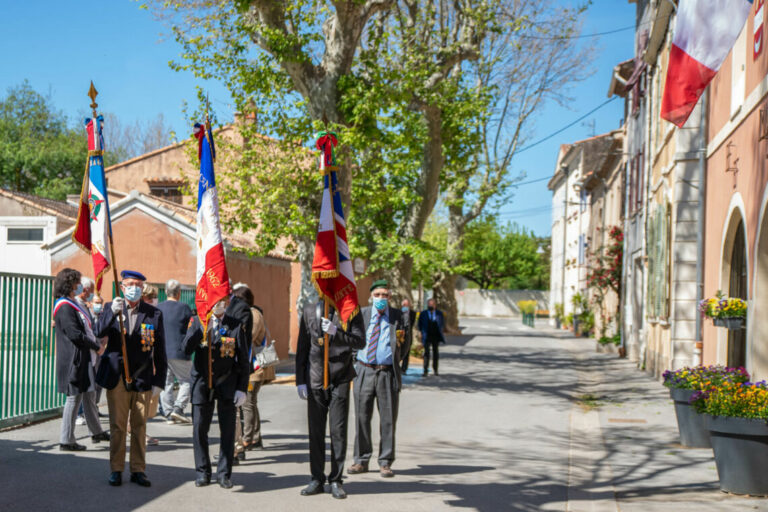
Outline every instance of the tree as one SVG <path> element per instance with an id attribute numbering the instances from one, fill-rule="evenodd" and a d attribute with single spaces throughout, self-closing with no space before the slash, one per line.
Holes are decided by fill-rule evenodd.
<path id="1" fill-rule="evenodd" d="M 452 2 L 303 0 L 291 3 L 254 1 L 193 0 L 155 2 L 157 14 L 171 24 L 175 37 L 183 45 L 182 61 L 174 64 L 176 70 L 190 70 L 201 78 L 223 80 L 241 110 L 249 109 L 258 120 L 241 131 L 248 147 L 233 162 L 231 188 L 222 190 L 222 202 L 237 201 L 227 225 L 232 229 L 257 229 L 261 253 L 271 250 L 286 236 L 303 266 L 302 300 L 311 288 L 308 284 L 320 182 L 306 153 L 297 149 L 297 141 L 306 140 L 325 116 L 343 143 L 338 151 L 341 168 L 339 175 L 343 202 L 349 209 L 349 239 L 353 254 L 370 260 L 374 271 L 388 271 L 399 295 L 409 296 L 413 261 L 423 230 L 436 202 L 445 159 L 443 137 L 446 112 L 457 99 L 461 63 L 476 58 L 478 46 L 494 22 L 492 3 L 470 0 Z M 265 167 L 265 157 L 278 155 Z"/>
<path id="2" fill-rule="evenodd" d="M 174 133 L 167 124 L 162 113 L 158 114 L 154 119 L 144 122 L 137 120 L 130 124 L 126 124 L 113 113 L 104 113 L 104 133 L 106 149 L 105 156 L 109 156 L 111 162 L 121 162 L 155 150 L 173 143 Z"/>
<path id="3" fill-rule="evenodd" d="M 539 251 L 539 239 L 515 224 L 500 227 L 494 218 L 482 218 L 468 225 L 464 239 L 461 267 L 454 267 L 453 271 L 473 282 L 483 289 L 494 289 L 509 284 L 516 287 L 520 285 L 527 287 L 537 279 L 542 263 Z"/>
<path id="4" fill-rule="evenodd" d="M 613 319 L 618 319 L 620 312 L 620 304 L 617 300 L 617 306 L 613 316 L 605 308 L 605 300 L 609 292 L 614 292 L 619 298 L 621 294 L 621 288 L 623 253 L 623 242 L 624 238 L 623 231 L 620 226 L 614 226 L 608 229 L 608 242 L 599 248 L 595 254 L 591 256 L 587 276 L 587 285 L 593 292 L 593 301 L 597 307 L 601 321 L 600 336 L 605 338 L 608 326 Z"/>
<path id="5" fill-rule="evenodd" d="M 0 187 L 56 199 L 64 199 L 67 194 L 79 192 L 87 151 L 87 146 L 84 132 L 69 127 L 67 117 L 53 106 L 51 98 L 35 91 L 26 80 L 20 85 L 9 88 L 5 97 L 0 102 Z"/>
<path id="6" fill-rule="evenodd" d="M 514 157 L 531 132 L 535 114 L 548 101 L 565 102 L 568 85 L 586 78 L 593 51 L 590 45 L 576 46 L 570 38 L 579 33 L 584 6 L 571 9 L 555 8 L 534 0 L 503 3 L 498 15 L 506 30 L 489 34 L 481 48 L 480 58 L 462 70 L 475 82 L 478 96 L 487 102 L 486 109 L 479 109 L 481 115 L 467 118 L 464 124 L 471 128 L 471 138 L 464 129 L 454 132 L 457 144 L 470 143 L 469 150 L 460 153 L 461 157 L 449 162 L 443 184 L 443 194 L 449 213 L 449 230 L 447 244 L 447 256 L 452 268 L 460 267 L 466 226 L 484 213 L 488 205 L 510 199 L 507 193 L 516 180 L 511 177 Z M 455 294 L 456 273 L 449 272 L 437 283 L 436 294 L 450 320 L 448 328 L 455 331 L 459 327 Z M 472 112 L 463 112 L 464 116 L 472 116 Z"/>

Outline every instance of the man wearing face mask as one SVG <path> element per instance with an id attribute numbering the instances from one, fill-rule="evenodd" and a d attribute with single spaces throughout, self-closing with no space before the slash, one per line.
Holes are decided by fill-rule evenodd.
<path id="1" fill-rule="evenodd" d="M 402 372 L 404 375 L 407 371 L 409 363 L 409 359 L 413 336 L 413 330 L 416 320 L 416 312 L 411 307 L 410 299 L 402 299 L 401 308 L 405 333 L 405 339 L 402 345 L 403 360 L 402 363 Z"/>
<path id="2" fill-rule="evenodd" d="M 216 401 L 220 433 L 220 451 L 217 470 L 217 480 L 221 488 L 232 488 L 231 475 L 234 456 L 236 427 L 236 409 L 245 403 L 250 370 L 246 337 L 239 321 L 226 313 L 229 299 L 223 299 L 214 305 L 205 336 L 199 317 L 194 317 L 182 344 L 185 355 L 195 355 L 191 372 L 194 457 L 197 475 L 195 485 L 201 487 L 210 484 L 212 471 L 209 449 L 208 435 Z M 208 385 L 209 357 L 212 362 L 212 388 Z"/>
<path id="3" fill-rule="evenodd" d="M 445 343 L 444 332 L 444 317 L 443 312 L 437 309 L 435 300 L 431 298 L 427 301 L 428 308 L 420 313 L 418 322 L 424 348 L 423 369 L 423 375 L 427 377 L 430 358 L 430 350 L 433 354 L 433 367 L 434 375 L 438 376 L 438 365 L 439 357 L 438 344 Z"/>
<path id="4" fill-rule="evenodd" d="M 371 286 L 371 295 L 373 307 L 366 307 L 361 310 L 366 331 L 366 346 L 356 353 L 356 377 L 353 385 L 356 416 L 356 436 L 354 446 L 354 463 L 348 470 L 349 474 L 367 473 L 372 451 L 371 424 L 374 402 L 378 405 L 380 424 L 380 438 L 378 462 L 381 476 L 387 478 L 394 476 L 391 466 L 395 459 L 395 427 L 397 418 L 399 393 L 401 386 L 401 353 L 405 335 L 401 310 L 389 307 L 388 301 L 390 297 L 387 280 L 378 280 Z"/>
<path id="5" fill-rule="evenodd" d="M 357 314 L 348 320 L 348 325 L 344 329 L 334 308 L 329 305 L 329 318 L 323 318 L 324 302 L 306 304 L 302 313 L 296 353 L 296 384 L 299 397 L 307 401 L 311 482 L 300 492 L 304 497 L 324 493 L 324 484 L 328 480 L 333 498 L 346 499 L 346 493 L 341 485 L 346 453 L 350 384 L 355 376 L 353 364 L 354 351 L 365 347 L 365 333 L 361 313 Z M 324 334 L 328 334 L 329 364 L 328 388 L 324 390 Z M 331 444 L 330 473 L 326 476 L 324 471 L 326 448 L 326 423 L 329 427 Z"/>
<path id="6" fill-rule="evenodd" d="M 151 485 L 145 474 L 146 460 L 146 423 L 150 396 L 159 394 L 163 389 L 167 367 L 162 316 L 159 310 L 141 300 L 142 287 L 146 279 L 140 272 L 125 270 L 121 272 L 121 289 L 124 297 L 117 297 L 111 302 L 106 304 L 96 323 L 96 337 L 108 337 L 106 349 L 101 358 L 96 378 L 97 383 L 106 389 L 111 428 L 110 457 L 111 474 L 109 480 L 110 486 L 122 485 L 122 474 L 125 464 L 126 441 L 130 417 L 130 481 L 146 488 Z M 119 317 L 122 318 L 130 378 L 130 383 L 125 375 Z"/>

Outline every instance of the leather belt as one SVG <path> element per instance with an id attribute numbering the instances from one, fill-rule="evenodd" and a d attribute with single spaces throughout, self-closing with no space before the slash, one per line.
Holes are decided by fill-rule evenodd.
<path id="1" fill-rule="evenodd" d="M 377 365 L 366 363 L 361 361 L 357 361 L 361 364 L 367 367 L 377 370 L 392 370 L 393 366 L 391 365 Z"/>

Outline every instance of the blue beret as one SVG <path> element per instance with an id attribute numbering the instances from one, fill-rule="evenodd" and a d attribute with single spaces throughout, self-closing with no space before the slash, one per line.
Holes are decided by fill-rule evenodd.
<path id="1" fill-rule="evenodd" d="M 144 281 L 146 281 L 146 277 L 142 274 L 140 272 L 129 270 L 124 270 L 122 271 L 121 272 L 121 278 L 124 279 L 136 279 Z"/>

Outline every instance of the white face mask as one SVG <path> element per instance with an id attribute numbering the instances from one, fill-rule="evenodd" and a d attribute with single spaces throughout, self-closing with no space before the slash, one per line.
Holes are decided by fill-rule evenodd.
<path id="1" fill-rule="evenodd" d="M 212 310 L 213 314 L 219 317 L 223 315 L 225 313 L 226 309 L 226 303 L 222 301 L 221 301 L 217 303 L 216 303 L 213 308 Z"/>

